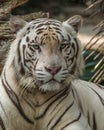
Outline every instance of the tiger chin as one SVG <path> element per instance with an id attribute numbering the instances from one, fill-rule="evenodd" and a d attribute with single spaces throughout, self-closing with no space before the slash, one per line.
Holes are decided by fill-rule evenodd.
<path id="1" fill-rule="evenodd" d="M 76 15 L 63 22 L 61 22 L 55 19 L 47 18 L 42 18 L 36 19 L 28 23 L 20 18 L 16 17 L 12 17 L 10 21 L 10 27 L 16 34 L 16 38 L 11 45 L 1 77 L 0 82 L 0 130 L 104 130 L 104 123 L 98 120 L 104 121 L 104 91 L 103 86 L 97 85 L 92 83 L 79 80 L 80 75 L 81 75 L 83 70 L 83 66 L 82 49 L 80 41 L 77 36 L 77 35 L 82 23 L 82 16 Z M 95 101 L 91 99 L 97 99 Z"/>

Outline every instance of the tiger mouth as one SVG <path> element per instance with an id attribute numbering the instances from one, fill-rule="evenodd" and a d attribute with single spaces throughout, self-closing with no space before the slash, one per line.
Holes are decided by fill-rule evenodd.
<path id="1" fill-rule="evenodd" d="M 53 78 L 51 79 L 50 80 L 46 82 L 42 81 L 38 81 L 42 84 L 44 84 L 51 83 L 49 84 L 59 83 L 59 84 L 63 82 L 64 82 L 64 80 L 60 81 L 60 82 Z"/>
<path id="2" fill-rule="evenodd" d="M 58 82 L 58 83 L 60 82 L 55 79 L 53 78 L 51 79 L 47 82 L 52 83 Z"/>

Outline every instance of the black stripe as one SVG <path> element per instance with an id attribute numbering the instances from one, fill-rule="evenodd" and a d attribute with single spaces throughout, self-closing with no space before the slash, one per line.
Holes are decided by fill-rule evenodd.
<path id="1" fill-rule="evenodd" d="M 75 43 L 72 43 L 72 47 L 75 53 Z"/>
<path id="2" fill-rule="evenodd" d="M 44 28 L 40 28 L 36 30 L 37 35 L 38 34 L 43 32 L 44 31 L 46 30 Z"/>
<path id="3" fill-rule="evenodd" d="M 88 123 L 90 126 L 90 114 L 88 110 L 87 115 Z"/>
<path id="4" fill-rule="evenodd" d="M 38 26 L 35 24 L 39 24 L 43 21 L 37 20 L 35 20 L 33 24 L 36 26 Z"/>
<path id="5" fill-rule="evenodd" d="M 41 27 L 45 25 L 41 23 L 39 24 L 34 28 L 36 29 Z"/>
<path id="6" fill-rule="evenodd" d="M 77 49 L 75 50 L 77 50 L 76 53 L 76 57 L 78 57 L 79 49 L 78 43 L 76 38 L 73 39 L 75 40 Z"/>
<path id="7" fill-rule="evenodd" d="M 36 32 L 38 36 L 40 34 L 44 32 L 42 31 L 37 31 L 38 32 Z"/>
<path id="8" fill-rule="evenodd" d="M 89 86 L 88 86 L 91 90 L 95 92 L 99 98 L 103 106 L 104 106 L 104 100 L 94 89 Z"/>
<path id="9" fill-rule="evenodd" d="M 4 123 L 1 117 L 0 118 L 0 125 L 2 129 L 2 130 L 6 130 Z"/>
<path id="10" fill-rule="evenodd" d="M 31 109 L 35 110 L 35 105 L 30 103 L 28 100 L 24 99 L 24 100 L 28 105 Z"/>
<path id="11" fill-rule="evenodd" d="M 25 71 L 22 63 L 20 65 L 20 73 L 23 75 L 25 75 Z"/>
<path id="12" fill-rule="evenodd" d="M 67 124 L 62 128 L 59 130 L 62 130 L 69 126 L 70 125 L 78 121 L 81 117 L 81 113 L 79 113 L 78 117 L 72 121 Z"/>
<path id="13" fill-rule="evenodd" d="M 27 28 L 27 32 L 28 31 L 31 29 L 30 26 Z"/>
<path id="14" fill-rule="evenodd" d="M 25 114 L 21 106 L 18 98 L 14 91 L 12 90 L 6 79 L 5 74 L 4 75 L 4 76 L 6 84 L 5 84 L 3 79 L 2 78 L 2 83 L 5 89 L 5 90 L 7 93 L 9 97 L 13 103 L 16 107 L 19 112 L 25 120 L 29 123 L 34 124 L 34 122 L 29 119 Z"/>
<path id="15" fill-rule="evenodd" d="M 60 30 L 56 30 L 56 33 L 60 34 L 63 38 L 62 32 Z"/>
<path id="16" fill-rule="evenodd" d="M 66 95 L 68 93 L 69 89 L 67 86 L 65 89 L 61 90 L 49 98 L 43 103 L 35 106 L 38 107 L 42 107 L 40 106 L 44 105 L 51 100 L 52 100 L 53 97 L 53 99 L 56 98 L 64 92 L 66 91 Z"/>
<path id="17" fill-rule="evenodd" d="M 104 90 L 104 86 L 100 85 L 101 84 L 96 84 L 97 87 L 103 90 Z"/>
<path id="18" fill-rule="evenodd" d="M 25 57 L 25 51 L 26 45 L 23 45 L 23 60 Z"/>
<path id="19" fill-rule="evenodd" d="M 59 105 L 63 102 L 66 97 L 67 99 L 68 94 L 64 96 L 56 105 L 53 110 L 50 114 L 54 112 Z M 50 120 L 47 125 L 47 129 L 48 127 L 51 123 L 54 118 L 53 116 L 51 120 L 50 118 Z M 56 116 L 56 112 L 55 115 L 54 116 Z M 59 111 L 58 109 L 57 111 Z"/>
<path id="20" fill-rule="evenodd" d="M 67 94 L 66 88 L 61 94 L 56 97 L 58 98 L 55 98 L 52 102 L 48 104 L 46 108 L 42 114 L 35 118 L 35 120 L 37 120 L 41 118 L 46 114 L 48 110 L 54 103 L 55 102 L 61 98 L 66 94 Z"/>
<path id="21" fill-rule="evenodd" d="M 29 36 L 26 37 L 26 42 L 29 42 L 30 40 Z"/>
<path id="22" fill-rule="evenodd" d="M 81 102 L 80 98 L 75 88 L 72 89 L 72 94 L 74 94 L 73 97 L 73 99 L 74 97 L 77 102 L 78 100 L 78 104 L 80 109 L 82 113 L 84 113 L 83 110 L 83 106 Z"/>
<path id="23" fill-rule="evenodd" d="M 97 125 L 96 120 L 95 113 L 93 113 L 93 130 L 97 130 Z"/>
<path id="24" fill-rule="evenodd" d="M 72 94 L 74 99 L 76 100 L 74 90 L 72 88 Z"/>
<path id="25" fill-rule="evenodd" d="M 56 31 L 60 31 L 61 33 L 61 29 L 55 26 L 56 27 L 53 27 Z"/>
<path id="26" fill-rule="evenodd" d="M 34 53 L 35 53 L 35 50 L 32 45 L 28 45 L 29 49 Z"/>
<path id="27" fill-rule="evenodd" d="M 55 127 L 60 121 L 65 114 L 65 112 L 66 114 L 68 110 L 73 106 L 74 102 L 74 101 L 69 105 L 70 106 L 66 108 L 66 109 L 62 114 L 61 116 L 60 114 L 60 116 L 55 123 L 51 128 L 50 130 L 53 130 Z"/>
<path id="28" fill-rule="evenodd" d="M 72 62 L 72 64 L 75 57 L 74 55 L 70 57 L 67 55 L 66 57 L 68 60 L 69 62 L 71 59 Z M 72 53 L 72 50 L 71 51 Z"/>
<path id="29" fill-rule="evenodd" d="M 29 59 L 25 59 L 25 62 L 29 62 L 31 65 L 32 67 L 34 65 L 32 61 Z M 35 58 L 31 59 L 35 61 L 37 59 Z M 28 67 L 28 68 L 30 71 L 32 70 Z"/>
<path id="30" fill-rule="evenodd" d="M 53 23 L 51 24 L 60 28 L 60 23 Z"/>
<path id="31" fill-rule="evenodd" d="M 31 68 L 28 66 L 27 66 L 25 58 L 26 59 L 25 57 L 25 53 L 26 45 L 23 45 L 23 53 L 24 65 L 22 63 L 22 68 L 24 73 L 22 74 L 25 74 L 25 70 L 24 67 L 25 67 L 29 70 L 31 71 Z"/>
<path id="32" fill-rule="evenodd" d="M 64 50 L 66 52 L 68 51 L 66 50 L 70 51 L 70 45 L 67 44 L 67 45 Z M 69 53 L 69 52 L 68 52 L 68 53 Z"/>
<path id="33" fill-rule="evenodd" d="M 75 73 L 76 65 L 77 64 L 73 64 L 72 68 L 71 69 L 70 74 L 74 74 Z"/>
<path id="34" fill-rule="evenodd" d="M 20 64 L 20 73 L 23 75 L 25 74 L 25 71 L 23 67 L 22 63 L 20 63 L 21 61 L 21 60 L 20 47 L 21 40 L 19 40 L 18 47 L 18 64 Z"/>
<path id="35" fill-rule="evenodd" d="M 20 51 L 20 48 L 19 50 L 20 46 L 21 40 L 19 40 L 18 47 L 18 64 L 21 60 Z"/>
<path id="36" fill-rule="evenodd" d="M 33 54 L 32 55 L 28 52 L 25 54 L 28 55 L 29 58 L 31 58 Z M 28 47 L 29 47 L 29 46 L 28 45 Z"/>
<path id="37" fill-rule="evenodd" d="M 68 34 L 67 34 L 69 42 L 70 40 L 71 42 L 71 36 Z"/>

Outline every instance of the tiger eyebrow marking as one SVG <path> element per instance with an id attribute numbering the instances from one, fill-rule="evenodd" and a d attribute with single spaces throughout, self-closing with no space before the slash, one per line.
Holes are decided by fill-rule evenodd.
<path id="1" fill-rule="evenodd" d="M 63 38 L 62 41 L 63 42 L 64 42 L 68 43 L 69 41 L 67 39 Z"/>

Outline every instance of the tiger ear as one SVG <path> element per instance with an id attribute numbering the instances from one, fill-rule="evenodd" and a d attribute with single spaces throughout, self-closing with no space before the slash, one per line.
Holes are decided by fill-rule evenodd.
<path id="1" fill-rule="evenodd" d="M 27 22 L 24 20 L 19 16 L 11 16 L 10 21 L 9 19 L 9 24 L 10 28 L 13 33 L 17 33 L 19 30 L 25 26 Z"/>
<path id="2" fill-rule="evenodd" d="M 79 33 L 78 32 L 82 24 L 82 20 L 83 21 L 81 16 L 80 15 L 76 15 L 63 22 L 63 26 L 68 30 L 69 27 L 71 30 L 71 27 L 74 29 L 75 33 Z"/>

